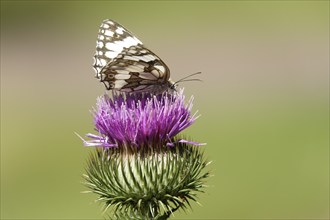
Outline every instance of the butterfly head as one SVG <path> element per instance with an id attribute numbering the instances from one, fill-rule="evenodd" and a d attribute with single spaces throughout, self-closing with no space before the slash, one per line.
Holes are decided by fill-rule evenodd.
<path id="1" fill-rule="evenodd" d="M 167 86 L 170 91 L 178 91 L 176 89 L 178 85 L 177 83 L 172 81 L 172 80 L 169 79 L 168 82 Z"/>
<path id="2" fill-rule="evenodd" d="M 201 81 L 200 79 L 196 78 L 191 78 L 189 77 L 194 76 L 202 73 L 200 72 L 196 72 L 198 73 L 191 74 L 175 82 L 174 82 L 170 80 L 168 80 L 168 85 L 167 85 L 170 90 L 175 91 L 176 91 L 176 89 L 178 85 L 178 83 L 192 81 Z"/>

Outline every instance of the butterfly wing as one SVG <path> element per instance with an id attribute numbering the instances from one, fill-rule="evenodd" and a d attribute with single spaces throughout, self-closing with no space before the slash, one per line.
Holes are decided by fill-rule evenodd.
<path id="1" fill-rule="evenodd" d="M 97 40 L 96 51 L 94 55 L 94 61 L 93 66 L 96 73 L 96 78 L 100 78 L 100 73 L 101 69 L 105 66 L 120 54 L 124 49 L 134 45 L 142 45 L 142 42 L 126 29 L 114 21 L 108 19 L 103 21 L 99 29 Z"/>
<path id="2" fill-rule="evenodd" d="M 151 51 L 143 46 L 142 42 L 122 26 L 115 22 L 109 19 L 103 21 L 100 27 L 98 35 L 96 51 L 94 57 L 94 62 L 93 66 L 96 73 L 96 78 L 99 78 L 101 82 L 103 82 L 108 90 L 113 89 L 125 92 L 148 91 L 158 91 L 167 89 L 169 81 L 170 75 L 169 69 L 163 61 Z"/>
<path id="3" fill-rule="evenodd" d="M 152 52 L 146 48 L 141 45 L 137 45 L 126 48 L 116 58 L 103 68 L 102 68 L 100 72 L 101 78 L 101 82 L 103 82 L 108 90 L 113 89 L 126 92 L 149 91 L 161 91 L 167 89 L 170 73 L 169 69 L 161 59 Z"/>

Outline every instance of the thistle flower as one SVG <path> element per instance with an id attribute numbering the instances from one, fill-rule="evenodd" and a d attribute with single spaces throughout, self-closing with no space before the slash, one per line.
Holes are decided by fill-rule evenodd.
<path id="1" fill-rule="evenodd" d="M 84 142 L 86 146 L 118 147 L 128 143 L 133 146 L 139 147 L 153 143 L 164 143 L 169 146 L 173 146 L 173 137 L 192 124 L 196 119 L 196 113 L 191 115 L 193 97 L 189 100 L 186 106 L 184 100 L 183 90 L 182 90 L 174 95 L 167 93 L 157 95 L 145 94 L 130 94 L 114 93 L 112 98 L 106 95 L 99 97 L 97 101 L 97 107 L 93 110 L 95 128 L 101 135 L 88 134 L 86 136 L 92 139 Z M 189 143 L 198 145 L 200 143 L 190 142 Z M 178 141 L 183 142 L 186 140 L 179 140 Z"/>
<path id="2" fill-rule="evenodd" d="M 193 123 L 196 119 L 196 113 L 191 115 L 192 103 L 192 98 L 185 105 L 183 90 L 173 94 L 165 93 L 157 95 L 149 94 L 128 94 L 114 93 L 112 98 L 106 95 L 97 99 L 97 106 L 93 111 L 95 128 L 100 135 L 86 134 L 92 140 L 84 141 L 84 145 L 99 147 L 90 156 L 87 163 L 85 178 L 87 187 L 99 197 L 98 201 L 104 202 L 105 212 L 109 207 L 113 207 L 110 219 L 166 219 L 175 211 L 190 206 L 189 200 L 196 201 L 196 192 L 203 192 L 203 183 L 210 173 L 203 170 L 208 164 L 204 158 L 203 153 L 197 145 L 201 144 L 180 138 L 179 133 Z"/>

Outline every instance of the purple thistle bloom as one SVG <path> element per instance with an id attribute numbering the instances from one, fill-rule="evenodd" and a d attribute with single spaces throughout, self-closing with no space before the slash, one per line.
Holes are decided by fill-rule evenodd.
<path id="1" fill-rule="evenodd" d="M 93 113 L 95 126 L 100 135 L 88 134 L 86 136 L 92 139 L 84 142 L 85 146 L 117 147 L 122 145 L 129 144 L 138 147 L 154 143 L 166 144 L 168 146 L 173 146 L 172 142 L 175 135 L 176 135 L 189 126 L 197 119 L 196 114 L 191 115 L 193 97 L 188 102 L 185 106 L 184 99 L 183 90 L 173 94 L 165 93 L 157 95 L 147 94 L 131 94 L 113 93 L 113 98 L 106 95 L 99 97 L 97 101 L 97 106 Z M 199 143 L 191 142 L 191 144 L 200 145 Z M 187 142 L 184 139 L 177 142 Z"/>

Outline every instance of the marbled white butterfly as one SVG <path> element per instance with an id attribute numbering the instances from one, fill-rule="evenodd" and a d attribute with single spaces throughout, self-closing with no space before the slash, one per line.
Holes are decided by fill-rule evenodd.
<path id="1" fill-rule="evenodd" d="M 93 66 L 96 73 L 96 78 L 100 79 L 108 90 L 116 90 L 124 92 L 153 92 L 157 93 L 171 89 L 175 89 L 176 83 L 173 83 L 170 79 L 170 70 L 160 58 L 144 46 L 141 41 L 121 25 L 109 19 L 102 21 L 98 34 L 96 50 L 94 57 L 94 62 Z"/>

